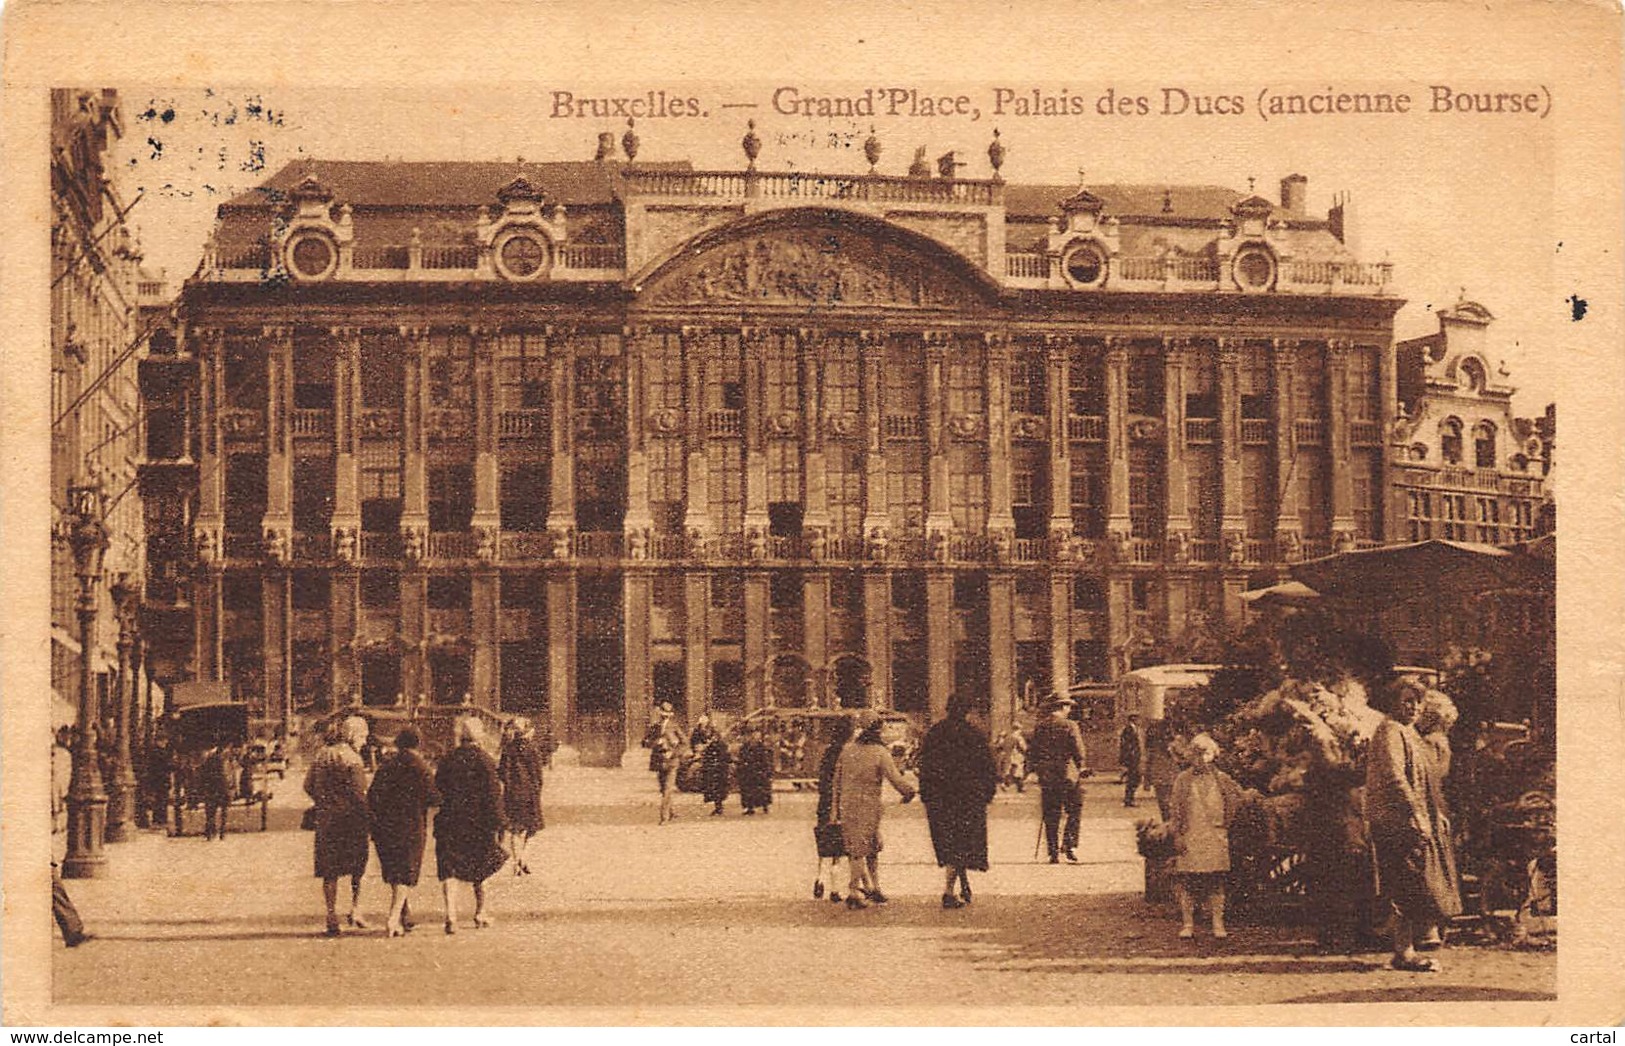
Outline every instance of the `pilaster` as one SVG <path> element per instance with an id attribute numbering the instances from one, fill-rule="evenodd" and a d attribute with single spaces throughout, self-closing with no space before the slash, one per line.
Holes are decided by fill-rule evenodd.
<path id="1" fill-rule="evenodd" d="M 1131 533 L 1131 521 L 1129 509 L 1128 412 L 1128 349 L 1126 341 L 1119 337 L 1108 337 L 1106 341 L 1105 364 L 1107 424 L 1107 448 L 1108 490 L 1107 535 L 1113 542 L 1126 541 Z"/>
<path id="2" fill-rule="evenodd" d="M 498 443 L 499 411 L 496 359 L 499 331 L 495 327 L 473 326 L 469 332 L 472 339 L 474 390 L 473 398 L 475 449 L 473 477 L 474 481 L 474 505 L 470 527 L 477 533 L 495 535 L 500 522 Z M 492 688 L 488 707 L 496 707 L 495 689 Z"/>
<path id="3" fill-rule="evenodd" d="M 274 542 L 279 539 L 284 550 L 291 547 L 292 517 L 292 449 L 290 412 L 292 401 L 292 329 L 288 327 L 264 327 L 262 333 L 267 373 L 266 431 L 267 435 L 267 497 L 262 529 L 270 548 L 278 547 Z"/>
<path id="4" fill-rule="evenodd" d="M 1187 371 L 1190 346 L 1188 338 L 1163 338 L 1164 387 L 1163 392 L 1165 443 L 1165 487 L 1167 530 L 1170 541 L 1176 543 L 1187 542 L 1194 528 L 1188 489 L 1188 472 L 1185 453 L 1185 404 Z"/>
<path id="5" fill-rule="evenodd" d="M 712 696 L 709 683 L 709 595 L 708 576 L 704 571 L 696 570 L 687 573 L 684 579 L 685 605 L 685 625 L 684 648 L 686 687 L 689 707 L 692 713 L 711 711 Z"/>
<path id="6" fill-rule="evenodd" d="M 925 586 L 927 607 L 926 623 L 928 668 L 927 673 L 929 720 L 934 723 L 944 717 L 953 685 L 954 643 L 953 575 L 945 569 L 927 570 Z"/>
<path id="7" fill-rule="evenodd" d="M 342 567 L 331 574 L 329 620 L 332 658 L 331 687 L 332 702 L 335 709 L 359 703 L 360 678 L 355 643 L 359 630 L 359 574 L 353 569 Z"/>
<path id="8" fill-rule="evenodd" d="M 1288 339 L 1275 339 L 1273 346 L 1274 390 L 1277 481 L 1277 521 L 1276 525 L 1277 559 L 1289 562 L 1301 558 L 1302 542 L 1302 527 L 1299 509 L 1301 477 L 1297 476 L 1296 456 L 1294 367 L 1297 361 L 1296 342 Z"/>
<path id="9" fill-rule="evenodd" d="M 688 534 L 703 541 L 715 535 L 715 525 L 710 513 L 706 415 L 706 367 L 712 365 L 708 359 L 707 347 L 711 335 L 703 328 L 685 327 L 681 332 L 687 405 L 684 431 L 685 459 L 687 474 L 686 494 L 687 498 L 684 526 Z"/>
<path id="10" fill-rule="evenodd" d="M 990 664 L 989 686 L 991 698 L 990 727 L 995 735 L 1009 727 L 1012 715 L 1011 696 L 1015 693 L 1014 636 L 1014 579 L 1009 573 L 995 572 L 988 576 L 988 637 Z"/>
<path id="11" fill-rule="evenodd" d="M 745 434 L 745 498 L 743 528 L 747 536 L 754 532 L 765 539 L 769 528 L 766 475 L 767 469 L 765 449 L 766 429 L 768 422 L 766 376 L 763 361 L 766 351 L 762 330 L 743 328 L 740 335 L 745 347 L 743 355 L 745 394 L 744 428 Z"/>
<path id="12" fill-rule="evenodd" d="M 410 705 L 420 697 L 427 698 L 431 688 L 427 661 L 428 631 L 427 575 L 421 571 L 407 571 L 401 577 L 399 609 L 399 632 L 403 650 L 401 661 L 401 688 Z"/>
<path id="13" fill-rule="evenodd" d="M 1328 438 L 1331 467 L 1331 534 L 1335 550 L 1347 551 L 1356 548 L 1356 525 L 1354 521 L 1351 464 L 1352 458 L 1349 383 L 1352 342 L 1342 339 L 1331 339 L 1326 346 L 1328 397 Z"/>
<path id="14" fill-rule="evenodd" d="M 647 720 L 648 710 L 653 697 L 651 634 L 652 575 L 646 568 L 627 569 L 623 579 L 624 663 L 625 699 L 623 703 L 623 737 L 627 751 L 631 753 L 639 745 Z M 622 766 L 632 765 L 623 758 Z"/>
<path id="15" fill-rule="evenodd" d="M 575 651 L 575 604 L 574 577 L 567 570 L 549 574 L 546 580 L 549 712 L 553 734 L 557 745 L 574 747 L 579 741 L 570 728 L 576 720 L 576 697 L 574 683 Z"/>
<path id="16" fill-rule="evenodd" d="M 804 329 L 798 332 L 804 424 L 803 432 L 804 530 L 808 533 L 827 533 L 829 524 L 825 446 L 825 425 L 823 401 L 825 368 L 824 363 L 825 331 Z"/>
<path id="17" fill-rule="evenodd" d="M 743 660 L 745 668 L 745 700 L 747 713 L 764 707 L 767 702 L 766 676 L 770 627 L 769 616 L 769 577 L 765 571 L 748 571 L 744 581 L 744 621 Z"/>
<path id="18" fill-rule="evenodd" d="M 825 570 L 811 569 L 803 572 L 803 608 L 802 619 L 804 646 L 803 652 L 812 671 L 810 702 L 819 707 L 831 707 L 839 703 L 833 699 L 828 661 L 829 575 Z"/>
<path id="19" fill-rule="evenodd" d="M 1056 693 L 1065 693 L 1072 683 L 1071 634 L 1072 596 L 1069 576 L 1057 571 L 1050 577 L 1050 590 L 1051 686 Z M 1014 700 L 1019 702 L 1021 695 L 1015 695 Z"/>
<path id="20" fill-rule="evenodd" d="M 1008 336 L 1001 331 L 984 334 L 985 364 L 988 499 L 989 511 L 987 527 L 990 534 L 1002 535 L 1007 539 L 1013 538 L 1015 526 L 1012 509 L 1011 455 L 1009 425 L 1009 379 L 1011 346 Z"/>
<path id="21" fill-rule="evenodd" d="M 1222 500 L 1221 536 L 1225 550 L 1238 546 L 1245 538 L 1244 502 L 1243 497 L 1241 379 L 1240 356 L 1242 345 L 1236 339 L 1222 338 L 1218 341 L 1219 444 L 1220 483 Z"/>
<path id="22" fill-rule="evenodd" d="M 627 510 L 622 529 L 628 535 L 651 530 L 653 526 L 650 504 L 648 458 L 644 427 L 647 414 L 647 371 L 652 333 L 644 327 L 628 327 L 623 330 L 624 356 L 626 379 Z"/>
<path id="23" fill-rule="evenodd" d="M 330 330 L 337 352 L 334 375 L 334 510 L 330 524 L 337 548 L 343 545 L 343 536 L 348 533 L 353 557 L 360 526 L 359 482 L 359 462 L 357 454 L 356 419 L 359 401 L 360 328 L 341 327 Z"/>
<path id="24" fill-rule="evenodd" d="M 402 326 L 400 333 L 406 349 L 403 365 L 402 445 L 403 456 L 401 533 L 406 537 L 406 548 L 421 551 L 427 548 L 428 519 L 427 458 L 429 394 L 427 377 L 429 328 Z"/>
<path id="25" fill-rule="evenodd" d="M 291 610 L 288 572 L 274 567 L 263 570 L 261 577 L 261 626 L 265 717 L 286 721 L 286 715 L 291 706 L 290 655 Z"/>
<path id="26" fill-rule="evenodd" d="M 575 446 L 573 384 L 573 353 L 572 332 L 562 328 L 548 330 L 548 345 L 550 368 L 550 397 L 553 408 L 551 415 L 550 499 L 547 526 L 558 543 L 560 534 L 567 538 L 575 529 L 575 501 L 574 466 Z"/>
<path id="27" fill-rule="evenodd" d="M 1070 442 L 1067 426 L 1068 409 L 1067 396 L 1070 380 L 1070 350 L 1072 339 L 1059 336 L 1046 336 L 1043 343 L 1046 356 L 1046 398 L 1049 453 L 1049 494 L 1050 516 L 1048 528 L 1052 539 L 1064 541 L 1069 539 L 1073 531 L 1070 491 L 1071 461 Z"/>
<path id="28" fill-rule="evenodd" d="M 884 537 L 889 531 L 889 510 L 887 502 L 887 469 L 884 452 L 884 374 L 886 343 L 884 336 L 877 331 L 862 331 L 858 336 L 858 353 L 860 374 L 862 421 L 865 443 L 864 463 L 865 473 L 865 496 L 863 530 L 866 538 Z M 885 664 L 889 666 L 889 647 Z"/>
<path id="29" fill-rule="evenodd" d="M 946 332 L 930 331 L 924 333 L 926 411 L 925 428 L 927 447 L 927 476 L 926 489 L 927 510 L 925 528 L 934 548 L 940 535 L 944 539 L 954 529 L 949 504 L 949 465 L 947 441 L 947 401 L 946 388 L 947 356 L 950 338 Z"/>
<path id="30" fill-rule="evenodd" d="M 863 598 L 865 658 L 869 663 L 871 675 L 869 698 L 871 706 L 879 708 L 893 708 L 893 697 L 891 693 L 891 674 L 892 656 L 890 632 L 891 608 L 890 576 L 883 570 L 872 570 L 863 576 Z"/>

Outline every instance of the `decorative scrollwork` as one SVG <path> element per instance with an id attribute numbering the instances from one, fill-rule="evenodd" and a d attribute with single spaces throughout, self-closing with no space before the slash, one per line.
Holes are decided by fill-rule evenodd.
<path id="1" fill-rule="evenodd" d="M 787 436 L 796 434 L 799 429 L 799 417 L 794 411 L 779 411 L 769 416 L 768 421 L 770 433 L 777 436 Z"/>
<path id="2" fill-rule="evenodd" d="M 976 437 L 982 429 L 982 419 L 978 415 L 968 414 L 958 414 L 949 419 L 948 426 L 950 433 L 955 437 L 961 439 L 971 439 Z"/>
<path id="3" fill-rule="evenodd" d="M 1035 415 L 1021 414 L 1014 417 L 1012 422 L 1011 429 L 1012 436 L 1017 439 L 1028 440 L 1042 440 L 1046 434 L 1046 427 L 1043 417 Z"/>
<path id="4" fill-rule="evenodd" d="M 855 412 L 837 412 L 829 415 L 827 419 L 828 431 L 832 436 L 846 438 L 856 434 L 859 426 L 859 418 Z"/>
<path id="5" fill-rule="evenodd" d="M 669 435 L 677 433 L 681 427 L 682 416 L 680 412 L 674 409 L 667 408 L 654 411 L 649 417 L 649 426 L 653 432 L 663 435 Z"/>
<path id="6" fill-rule="evenodd" d="M 1128 435 L 1132 441 L 1153 442 L 1162 438 L 1164 427 L 1163 422 L 1159 419 L 1146 417 L 1132 419 L 1128 424 Z"/>

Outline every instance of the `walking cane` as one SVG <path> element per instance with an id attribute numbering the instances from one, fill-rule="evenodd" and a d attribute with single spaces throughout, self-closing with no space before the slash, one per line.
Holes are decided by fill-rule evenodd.
<path id="1" fill-rule="evenodd" d="M 1038 826 L 1033 855 L 1033 862 L 1038 860 L 1040 848 L 1043 841 L 1045 824 L 1041 816 Z"/>

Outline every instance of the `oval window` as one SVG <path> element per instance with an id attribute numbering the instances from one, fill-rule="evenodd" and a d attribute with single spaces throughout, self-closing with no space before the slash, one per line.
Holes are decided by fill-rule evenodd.
<path id="1" fill-rule="evenodd" d="M 1244 251 L 1237 256 L 1235 264 L 1236 280 L 1241 287 L 1248 290 L 1266 290 L 1273 283 L 1275 271 L 1274 259 L 1268 252 L 1257 248 Z"/>
<path id="2" fill-rule="evenodd" d="M 1106 271 L 1106 260 L 1099 248 L 1092 245 L 1084 245 L 1075 249 L 1067 255 L 1065 267 L 1068 278 L 1077 286 L 1095 286 L 1102 282 Z"/>
<path id="3" fill-rule="evenodd" d="M 520 280 L 531 279 L 538 275 L 546 265 L 548 256 L 547 248 L 540 238 L 530 233 L 520 232 L 507 236 L 499 246 L 497 254 L 500 267 L 507 278 Z"/>
<path id="4" fill-rule="evenodd" d="M 329 274 L 336 265 L 336 252 L 333 245 L 326 236 L 319 234 L 306 234 L 296 238 L 291 245 L 288 254 L 290 267 L 298 278 L 308 280 L 321 279 Z"/>

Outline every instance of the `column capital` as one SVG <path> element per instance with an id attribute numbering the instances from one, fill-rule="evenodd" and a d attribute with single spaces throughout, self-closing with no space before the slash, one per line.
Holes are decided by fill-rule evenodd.
<path id="1" fill-rule="evenodd" d="M 927 352 L 945 352 L 952 341 L 952 332 L 944 330 L 925 330 L 921 332 L 921 337 Z"/>
<path id="2" fill-rule="evenodd" d="M 984 331 L 981 335 L 984 346 L 991 351 L 1002 351 L 1011 347 L 1012 339 L 1009 333 L 1004 331 Z"/>
<path id="3" fill-rule="evenodd" d="M 1171 362 L 1181 361 L 1191 348 L 1194 338 L 1182 336 L 1166 336 L 1162 338 L 1162 345 L 1166 359 Z"/>
<path id="4" fill-rule="evenodd" d="M 1222 336 L 1216 339 L 1219 362 L 1223 365 L 1232 365 L 1239 362 L 1244 339 Z"/>
<path id="5" fill-rule="evenodd" d="M 1334 360 L 1351 353 L 1354 347 L 1353 339 L 1343 338 L 1333 338 L 1326 341 L 1326 348 Z"/>
<path id="6" fill-rule="evenodd" d="M 1126 359 L 1131 339 L 1121 335 L 1109 335 L 1103 338 L 1107 361 L 1120 361 Z"/>
<path id="7" fill-rule="evenodd" d="M 655 328 L 649 324 L 629 324 L 622 327 L 622 336 L 627 339 L 629 344 L 634 340 L 641 340 L 656 334 Z"/>
<path id="8" fill-rule="evenodd" d="M 398 333 L 404 339 L 410 342 L 417 343 L 427 340 L 430 334 L 430 328 L 426 325 L 417 325 L 403 324 L 398 327 Z M 469 329 L 471 335 L 478 336 L 479 328 L 472 326 Z"/>
<path id="9" fill-rule="evenodd" d="M 335 339 L 345 343 L 353 342 L 359 339 L 363 330 L 360 326 L 341 325 L 328 327 L 329 335 Z"/>
<path id="10" fill-rule="evenodd" d="M 548 339 L 550 346 L 557 343 L 566 342 L 577 335 L 580 331 L 579 326 L 574 324 L 545 324 L 542 329 L 544 337 Z"/>
<path id="11" fill-rule="evenodd" d="M 266 325 L 261 327 L 261 337 L 266 340 L 279 342 L 291 340 L 294 328 L 290 325 Z"/>
<path id="12" fill-rule="evenodd" d="M 855 335 L 859 346 L 865 348 L 870 348 L 884 345 L 886 341 L 886 332 L 882 330 L 869 329 L 857 330 Z"/>

